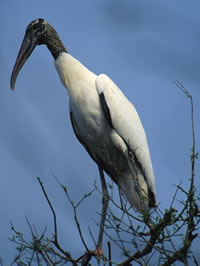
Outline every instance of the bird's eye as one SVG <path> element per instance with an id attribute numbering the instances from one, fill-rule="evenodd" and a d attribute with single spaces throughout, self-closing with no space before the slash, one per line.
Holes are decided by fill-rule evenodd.
<path id="1" fill-rule="evenodd" d="M 38 23 L 35 23 L 33 26 L 34 29 L 37 29 L 38 27 Z"/>

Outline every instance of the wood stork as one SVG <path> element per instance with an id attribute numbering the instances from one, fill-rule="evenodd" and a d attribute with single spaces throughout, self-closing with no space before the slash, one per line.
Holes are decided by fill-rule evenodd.
<path id="1" fill-rule="evenodd" d="M 28 25 L 11 77 L 11 88 L 14 90 L 16 79 L 20 70 L 36 46 L 44 44 L 48 47 L 55 61 L 55 66 L 62 82 L 69 94 L 69 104 L 70 116 L 74 132 L 76 136 L 98 166 L 103 191 L 102 206 L 103 204 L 99 236 L 97 244 L 97 252 L 101 253 L 101 247 L 105 217 L 109 199 L 103 171 L 107 173 L 123 192 L 127 198 L 131 206 L 140 211 L 156 206 L 156 197 L 154 175 L 146 137 L 142 124 L 135 108 L 113 81 L 105 74 L 96 75 L 88 69 L 76 59 L 68 53 L 54 28 L 48 22 L 43 19 L 36 19 Z"/>

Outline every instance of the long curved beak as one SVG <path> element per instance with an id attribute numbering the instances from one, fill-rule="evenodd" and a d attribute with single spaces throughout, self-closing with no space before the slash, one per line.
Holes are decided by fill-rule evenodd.
<path id="1" fill-rule="evenodd" d="M 30 32 L 29 32 L 25 34 L 22 44 L 17 57 L 13 70 L 11 75 L 10 86 L 11 84 L 11 89 L 14 90 L 16 80 L 19 73 L 26 61 L 33 51 L 37 44 L 37 39 L 35 36 L 31 36 Z"/>

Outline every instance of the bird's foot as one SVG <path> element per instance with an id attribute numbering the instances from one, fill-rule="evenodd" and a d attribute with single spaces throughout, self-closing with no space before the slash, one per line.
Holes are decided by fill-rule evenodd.
<path id="1" fill-rule="evenodd" d="M 98 263 L 100 263 L 100 259 L 103 257 L 104 259 L 104 252 L 102 248 L 96 247 L 96 250 L 95 248 L 94 253 L 97 258 Z"/>
<path id="2" fill-rule="evenodd" d="M 82 258 L 82 264 L 80 265 L 88 265 L 88 263 L 91 259 L 92 257 L 96 257 L 96 258 L 98 262 L 99 265 L 100 263 L 100 262 L 101 257 L 104 261 L 105 263 L 106 259 L 104 255 L 104 252 L 102 248 L 98 248 L 98 246 L 96 249 L 92 251 L 93 250 L 90 250 L 86 251 Z"/>

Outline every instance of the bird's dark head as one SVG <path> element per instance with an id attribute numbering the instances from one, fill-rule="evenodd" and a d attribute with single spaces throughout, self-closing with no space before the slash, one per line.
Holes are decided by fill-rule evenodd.
<path id="1" fill-rule="evenodd" d="M 47 35 L 48 29 L 50 25 L 49 26 L 48 22 L 41 18 L 40 18 L 31 22 L 27 27 L 24 39 L 26 38 L 26 39 L 30 40 L 30 42 L 35 44 L 36 47 L 36 45 L 45 44 L 45 39 Z"/>
<path id="2" fill-rule="evenodd" d="M 13 91 L 14 89 L 15 83 L 19 72 L 33 51 L 36 46 L 39 45 L 46 44 L 55 59 L 57 58 L 60 53 L 66 51 L 56 31 L 55 30 L 46 20 L 40 18 L 31 22 L 27 27 L 24 38 L 22 43 L 12 72 L 11 79 L 11 87 Z"/>

